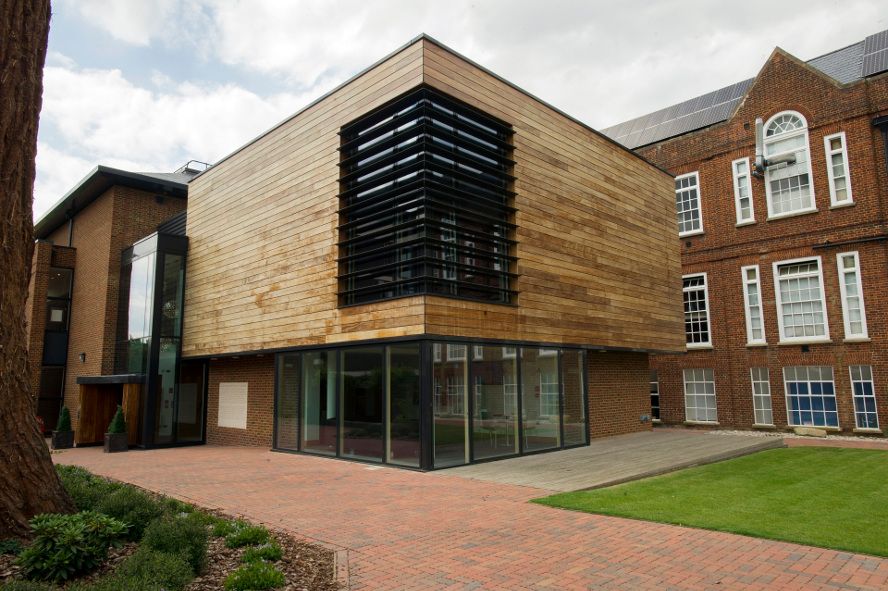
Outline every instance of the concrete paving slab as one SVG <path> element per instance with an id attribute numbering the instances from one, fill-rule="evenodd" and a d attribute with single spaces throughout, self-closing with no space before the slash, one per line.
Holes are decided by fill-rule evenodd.
<path id="1" fill-rule="evenodd" d="M 784 446 L 782 438 L 759 438 L 680 429 L 656 429 L 652 431 L 592 440 L 590 446 L 446 469 L 442 473 L 483 481 L 525 486 L 561 492 L 598 488 L 669 472 L 692 466 L 705 464 Z"/>

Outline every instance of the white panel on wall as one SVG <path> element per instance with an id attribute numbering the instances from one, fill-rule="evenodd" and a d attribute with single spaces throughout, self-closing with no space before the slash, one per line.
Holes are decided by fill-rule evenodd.
<path id="1" fill-rule="evenodd" d="M 219 390 L 218 427 L 224 427 L 242 429 L 247 429 L 247 417 L 248 383 L 242 382 L 240 383 L 219 383 Z"/>

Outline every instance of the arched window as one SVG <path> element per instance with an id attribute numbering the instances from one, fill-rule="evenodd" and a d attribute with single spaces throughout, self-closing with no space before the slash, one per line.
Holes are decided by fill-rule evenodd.
<path id="1" fill-rule="evenodd" d="M 792 164 L 784 163 L 767 166 L 765 178 L 769 217 L 777 217 L 816 210 L 815 206 L 810 159 L 810 153 L 807 122 L 801 114 L 794 112 L 782 112 L 772 117 L 765 126 L 764 149 L 765 158 L 771 160 L 784 156 L 794 155 L 796 161 Z"/>

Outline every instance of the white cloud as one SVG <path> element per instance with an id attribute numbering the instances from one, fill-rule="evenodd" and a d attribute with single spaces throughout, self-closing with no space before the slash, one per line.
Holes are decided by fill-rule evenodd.
<path id="1" fill-rule="evenodd" d="M 133 45 L 146 46 L 155 38 L 162 35 L 168 30 L 170 21 L 174 21 L 180 4 L 179 0 L 140 0 L 136 2 L 129 0 L 76 0 L 76 7 L 84 19 L 104 30 L 116 39 Z"/>

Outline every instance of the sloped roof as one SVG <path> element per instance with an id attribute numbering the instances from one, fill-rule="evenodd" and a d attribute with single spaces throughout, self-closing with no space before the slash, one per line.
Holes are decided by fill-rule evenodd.
<path id="1" fill-rule="evenodd" d="M 741 101 L 754 80 L 752 78 L 601 130 L 604 134 L 627 147 L 633 149 L 691 132 L 727 120 Z M 806 63 L 842 84 L 853 83 L 863 78 L 888 70 L 888 30 L 867 37 L 861 41 L 810 60 Z"/>

